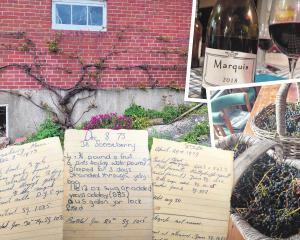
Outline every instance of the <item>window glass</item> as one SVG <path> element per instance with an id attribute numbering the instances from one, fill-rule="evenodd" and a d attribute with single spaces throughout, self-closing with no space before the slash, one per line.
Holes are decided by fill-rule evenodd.
<path id="1" fill-rule="evenodd" d="M 52 0 L 53 3 L 52 8 L 52 28 L 62 30 L 77 30 L 100 31 L 106 31 L 106 24 L 107 20 L 106 11 L 106 1 L 77 0 L 76 1 L 70 0 Z"/>
<path id="2" fill-rule="evenodd" d="M 56 4 L 56 23 L 59 24 L 71 24 L 71 7 L 70 5 L 60 4 Z"/>
<path id="3" fill-rule="evenodd" d="M 88 13 L 89 19 L 88 24 L 90 25 L 94 25 L 99 26 L 103 25 L 103 7 L 88 6 Z"/>
<path id="4" fill-rule="evenodd" d="M 87 7 L 85 6 L 73 5 L 72 8 L 72 24 L 77 25 L 87 25 Z"/>

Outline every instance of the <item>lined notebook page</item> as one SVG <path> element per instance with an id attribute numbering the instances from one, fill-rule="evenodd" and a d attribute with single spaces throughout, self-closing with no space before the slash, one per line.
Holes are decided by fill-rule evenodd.
<path id="1" fill-rule="evenodd" d="M 230 213 L 230 199 L 233 182 L 233 152 L 225 151 L 201 146 L 155 139 L 151 151 L 154 200 L 154 239 L 160 240 L 193 239 L 218 240 L 225 240 L 227 235 L 228 222 Z"/>
<path id="2" fill-rule="evenodd" d="M 63 155 L 61 146 L 58 138 L 51 138 L 45 140 L 20 146 L 12 146 L 0 151 L 0 239 L 11 240 L 22 240 L 26 239 L 31 240 L 39 239 L 48 240 L 63 240 L 63 172 Z"/>
<path id="3" fill-rule="evenodd" d="M 65 196 L 64 200 L 65 208 L 64 215 L 65 219 L 64 230 L 64 240 L 70 240 L 83 239 L 87 240 L 114 239 L 144 239 L 142 240 L 152 239 L 153 200 L 151 180 L 151 170 L 148 147 L 148 135 L 146 131 L 106 130 L 95 130 L 89 131 L 67 130 L 65 136 Z"/>

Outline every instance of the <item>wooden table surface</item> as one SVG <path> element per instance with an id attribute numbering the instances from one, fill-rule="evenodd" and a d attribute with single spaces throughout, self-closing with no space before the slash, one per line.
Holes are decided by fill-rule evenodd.
<path id="1" fill-rule="evenodd" d="M 244 133 L 249 135 L 253 135 L 253 132 L 251 128 L 251 121 L 255 115 L 265 107 L 272 103 L 275 103 L 277 93 L 279 89 L 280 85 L 276 84 L 278 85 L 262 86 L 254 105 L 249 119 L 245 128 Z M 296 102 L 297 100 L 297 89 L 296 84 L 292 84 L 288 96 L 288 102 Z"/>
<path id="2" fill-rule="evenodd" d="M 229 224 L 228 235 L 227 240 L 244 240 L 244 239 L 237 228 L 234 226 L 231 220 L 231 218 Z"/>

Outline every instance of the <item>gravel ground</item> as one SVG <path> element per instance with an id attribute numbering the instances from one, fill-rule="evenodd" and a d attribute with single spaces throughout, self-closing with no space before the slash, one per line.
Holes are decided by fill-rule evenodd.
<path id="1" fill-rule="evenodd" d="M 207 120 L 207 116 L 196 115 L 192 115 L 188 117 L 174 123 L 167 125 L 160 125 L 149 127 L 147 130 L 150 136 L 165 138 L 172 140 L 178 140 L 184 135 L 190 131 L 195 125 L 203 121 Z M 209 136 L 203 135 L 199 140 L 199 144 L 208 145 L 210 144 Z"/>

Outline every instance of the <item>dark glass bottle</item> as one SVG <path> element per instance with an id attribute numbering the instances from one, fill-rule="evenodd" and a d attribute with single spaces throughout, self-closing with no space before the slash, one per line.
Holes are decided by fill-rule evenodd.
<path id="1" fill-rule="evenodd" d="M 236 84 L 249 83 L 254 81 L 256 63 L 256 57 L 258 41 L 258 19 L 255 5 L 253 0 L 218 0 L 211 14 L 207 29 L 205 60 L 203 72 L 203 83 L 204 87 Z"/>
<path id="2" fill-rule="evenodd" d="M 196 14 L 194 30 L 193 44 L 192 55 L 192 68 L 196 68 L 200 66 L 199 60 L 201 52 L 202 34 L 202 32 L 203 28 L 199 18 L 199 16 L 200 15 Z"/>

